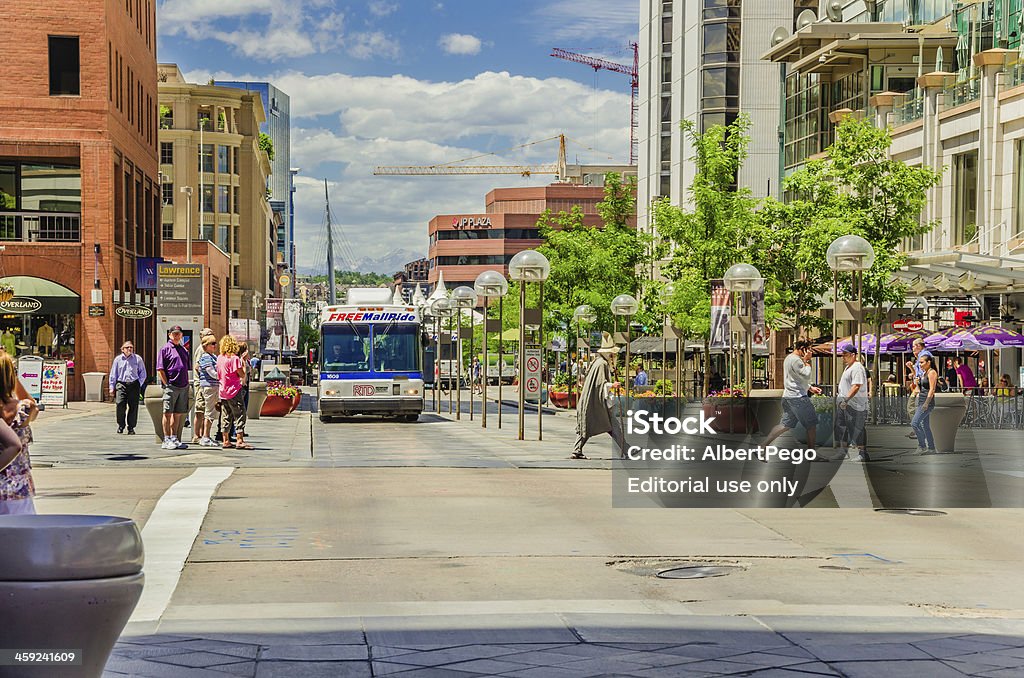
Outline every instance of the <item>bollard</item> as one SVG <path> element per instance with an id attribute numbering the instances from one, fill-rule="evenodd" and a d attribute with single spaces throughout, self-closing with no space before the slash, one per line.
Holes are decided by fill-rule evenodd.
<path id="1" fill-rule="evenodd" d="M 3 630 L 0 646 L 6 650 L 29 650 L 45 652 L 74 651 L 77 662 L 46 666 L 0 665 L 0 678 L 30 676 L 44 678 L 100 678 L 113 647 L 141 596 L 144 581 L 142 539 L 135 522 L 127 518 L 80 515 L 17 515 L 0 517 L 0 604 L 0 618 Z"/>

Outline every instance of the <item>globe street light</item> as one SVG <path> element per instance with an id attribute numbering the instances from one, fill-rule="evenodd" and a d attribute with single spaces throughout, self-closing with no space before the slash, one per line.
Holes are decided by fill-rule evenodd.
<path id="1" fill-rule="evenodd" d="M 499 338 L 498 377 L 499 395 L 498 399 L 499 427 L 500 429 L 501 395 L 501 373 L 502 369 L 501 340 L 500 334 L 502 330 L 500 302 L 508 292 L 508 284 L 501 272 L 490 270 L 481 273 L 475 280 L 474 289 L 477 295 L 483 299 L 484 314 L 483 337 L 483 364 L 482 369 L 483 377 L 482 386 L 483 394 L 482 427 L 487 428 L 488 386 L 488 371 L 489 367 L 488 354 L 488 325 L 490 321 L 488 316 L 489 300 L 493 298 L 499 298 L 499 313 L 498 326 Z"/>
<path id="2" fill-rule="evenodd" d="M 472 315 L 477 302 L 477 297 L 473 288 L 466 286 L 459 286 L 452 291 L 450 299 L 453 306 L 456 310 L 457 316 L 458 340 L 457 344 L 458 360 L 458 382 L 456 420 L 461 419 L 461 372 L 463 355 L 462 350 L 462 316 L 465 309 L 470 309 L 470 353 L 471 361 L 473 356 L 472 327 L 473 322 Z M 472 374 L 470 374 L 470 419 L 473 413 Z"/>
<path id="3" fill-rule="evenodd" d="M 450 319 L 452 312 L 451 302 L 445 297 L 440 297 L 432 302 L 431 306 L 433 314 L 437 320 L 438 328 L 437 334 L 439 347 L 438 356 L 438 378 L 437 380 L 439 387 L 441 382 L 441 358 L 442 354 L 440 350 L 441 344 L 442 320 Z M 449 408 L 448 412 L 451 413 L 452 409 L 452 401 L 451 390 L 449 387 L 448 392 Z M 440 404 L 440 391 L 438 394 L 438 412 Z M 448 377 L 450 382 L 451 376 L 451 370 L 449 366 L 449 373 Z M 449 351 L 451 342 L 448 340 Z"/>
<path id="4" fill-rule="evenodd" d="M 742 363 L 743 379 L 748 382 L 746 391 L 748 395 L 752 385 L 752 333 L 751 310 L 753 301 L 752 294 L 763 289 L 764 280 L 758 269 L 751 264 L 737 263 L 729 267 L 723 277 L 724 285 L 735 303 L 736 312 L 732 322 L 734 331 L 744 336 L 744 350 Z M 739 367 L 731 359 L 730 372 L 730 383 L 734 386 L 740 383 Z M 730 359 L 734 354 L 734 345 L 730 342 Z M 735 300 L 735 294 L 739 294 L 739 300 Z M 736 373 L 734 378 L 733 374 L 734 368 Z"/>
<path id="5" fill-rule="evenodd" d="M 518 440 L 524 440 L 524 421 L 525 393 L 527 384 L 525 348 L 527 315 L 525 289 L 527 282 L 537 282 L 539 286 L 539 303 L 537 309 L 530 309 L 539 328 L 538 336 L 541 378 L 537 380 L 538 408 L 538 440 L 542 440 L 542 408 L 541 395 L 543 391 L 541 384 L 543 373 L 543 284 L 550 274 L 550 264 L 544 255 L 534 250 L 523 250 L 512 257 L 508 266 L 510 279 L 519 282 L 520 304 L 519 351 L 519 387 Z"/>
<path id="6" fill-rule="evenodd" d="M 613 299 L 610 305 L 612 314 L 617 317 L 624 316 L 627 331 L 626 335 L 625 376 L 625 389 L 626 403 L 629 403 L 630 387 L 630 379 L 629 370 L 631 333 L 630 318 L 635 315 L 639 307 L 637 300 L 632 296 L 628 294 L 620 294 Z M 624 408 L 620 408 L 620 414 L 624 414 Z"/>
<path id="7" fill-rule="evenodd" d="M 834 399 L 837 395 L 838 369 L 838 320 L 854 321 L 855 344 L 860 354 L 860 337 L 863 314 L 862 305 L 862 297 L 863 273 L 871 268 L 876 255 L 871 244 L 861 236 L 851 234 L 838 237 L 829 246 L 826 252 L 826 259 L 829 267 L 833 272 L 833 343 L 832 394 Z M 838 296 L 838 277 L 840 272 L 852 274 L 851 289 L 853 299 L 842 304 L 841 311 Z"/>

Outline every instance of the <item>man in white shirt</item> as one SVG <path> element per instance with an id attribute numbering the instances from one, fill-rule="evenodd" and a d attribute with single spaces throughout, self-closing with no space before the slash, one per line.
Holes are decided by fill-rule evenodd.
<path id="1" fill-rule="evenodd" d="M 817 415 L 807 393 L 818 395 L 822 390 L 811 385 L 811 364 L 812 354 L 809 340 L 800 340 L 795 343 L 793 351 L 787 356 L 783 363 L 784 379 L 784 390 L 782 405 L 784 414 L 780 423 L 770 433 L 762 444 L 768 445 L 785 432 L 793 428 L 799 423 L 803 425 L 807 432 L 807 443 L 809 448 L 814 448 L 816 443 L 816 435 Z"/>
<path id="2" fill-rule="evenodd" d="M 841 355 L 845 368 L 838 385 L 837 393 L 838 417 L 845 419 L 845 427 L 836 427 L 840 431 L 845 431 L 845 435 L 837 436 L 836 447 L 842 450 L 834 460 L 846 459 L 847 454 L 844 445 L 848 443 L 858 449 L 857 461 L 864 462 L 870 461 L 864 443 L 865 426 L 869 404 L 868 391 L 868 377 L 866 369 L 857 359 L 857 348 L 848 344 L 842 350 Z"/>

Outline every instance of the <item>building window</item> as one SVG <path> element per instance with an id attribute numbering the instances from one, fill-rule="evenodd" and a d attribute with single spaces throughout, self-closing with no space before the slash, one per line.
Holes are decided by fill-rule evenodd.
<path id="1" fill-rule="evenodd" d="M 240 214 L 239 205 L 239 197 L 240 191 L 239 187 L 235 187 L 232 196 L 232 214 Z"/>
<path id="2" fill-rule="evenodd" d="M 162 239 L 167 240 L 173 239 L 173 222 L 163 222 L 162 225 Z"/>
<path id="3" fill-rule="evenodd" d="M 199 170 L 203 172 L 208 172 L 212 173 L 214 170 L 214 161 L 213 157 L 214 151 L 214 144 L 202 144 L 200 148 Z"/>
<path id="4" fill-rule="evenodd" d="M 226 224 L 221 224 L 217 226 L 217 239 L 216 243 L 219 249 L 226 253 L 230 251 L 230 244 L 229 242 L 231 226 Z"/>
<path id="5" fill-rule="evenodd" d="M 161 186 L 161 190 L 162 204 L 166 206 L 173 205 L 174 203 L 174 183 L 163 183 Z"/>
<path id="6" fill-rule="evenodd" d="M 222 289 L 221 278 L 218 276 L 211 276 L 211 311 L 213 315 L 220 315 L 222 312 Z"/>
<path id="7" fill-rule="evenodd" d="M 218 165 L 217 170 L 219 173 L 226 174 L 230 171 L 229 157 L 230 153 L 230 148 L 227 146 L 220 145 L 217 147 L 218 159 Z"/>
<path id="8" fill-rule="evenodd" d="M 740 18 L 740 0 L 704 0 L 704 19 Z"/>
<path id="9" fill-rule="evenodd" d="M 160 142 L 160 160 L 161 164 L 173 164 L 173 143 L 165 142 Z"/>
<path id="10" fill-rule="evenodd" d="M 671 176 L 667 174 L 663 174 L 660 178 L 659 192 L 658 195 L 665 198 L 669 198 L 671 195 Z"/>
<path id="11" fill-rule="evenodd" d="M 233 265 L 232 270 L 232 286 L 236 287 L 240 287 L 240 282 L 239 265 Z"/>
<path id="12" fill-rule="evenodd" d="M 237 175 L 239 172 L 239 161 L 240 149 L 236 149 L 232 155 L 232 173 Z"/>
<path id="13" fill-rule="evenodd" d="M 961 245 L 971 242 L 977 234 L 978 169 L 978 151 L 971 152 L 955 155 L 953 159 L 953 189 L 954 207 L 953 240 L 952 245 Z"/>
<path id="14" fill-rule="evenodd" d="M 240 225 L 233 225 L 232 253 L 239 254 L 240 252 Z"/>
<path id="15" fill-rule="evenodd" d="M 202 208 L 204 212 L 214 212 L 214 186 L 207 184 L 202 187 Z"/>
<path id="16" fill-rule="evenodd" d="M 229 187 L 224 185 L 218 185 L 217 190 L 217 211 L 221 213 L 228 213 L 230 205 L 229 198 Z"/>
<path id="17" fill-rule="evenodd" d="M 211 115 L 209 111 L 201 110 L 197 112 L 197 129 L 202 130 L 212 130 L 211 121 Z"/>
<path id="18" fill-rule="evenodd" d="M 75 36 L 49 36 L 49 95 L 54 96 L 80 94 L 80 69 L 79 38 Z"/>

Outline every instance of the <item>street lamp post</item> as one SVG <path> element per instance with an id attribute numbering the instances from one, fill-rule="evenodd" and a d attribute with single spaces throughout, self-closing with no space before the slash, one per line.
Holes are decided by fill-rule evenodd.
<path id="1" fill-rule="evenodd" d="M 589 305 L 580 305 L 573 311 L 573 318 L 576 322 L 577 328 L 576 349 L 577 358 L 576 362 L 578 367 L 579 363 L 580 340 L 582 333 L 582 328 L 583 324 L 592 325 L 596 320 L 596 315 L 593 310 Z M 569 399 L 571 404 L 574 383 L 574 379 L 570 379 Z M 570 369 L 570 378 L 573 372 Z"/>
<path id="2" fill-rule="evenodd" d="M 438 341 L 438 353 L 437 357 L 438 371 L 437 384 L 439 389 L 442 380 L 441 361 L 441 353 L 440 349 L 442 344 L 441 340 L 444 323 L 443 321 L 449 319 L 451 315 L 451 303 L 448 298 L 442 297 L 433 301 L 431 307 L 434 315 L 438 322 L 439 328 L 437 333 Z M 450 387 L 448 391 L 449 395 L 449 414 L 452 410 L 451 393 Z M 437 398 L 438 402 L 437 411 L 440 411 L 440 392 L 438 391 Z"/>
<path id="3" fill-rule="evenodd" d="M 747 394 L 752 387 L 752 342 L 751 311 L 752 299 L 751 294 L 764 288 L 764 280 L 758 269 L 750 264 L 739 263 L 731 266 L 724 275 L 724 285 L 731 295 L 739 294 L 739 300 L 735 300 L 737 313 L 733 317 L 732 323 L 734 332 L 744 336 L 744 347 L 742 359 L 742 377 L 747 383 Z M 736 377 L 733 381 L 733 368 L 730 369 L 730 380 L 733 385 L 740 383 L 740 366 L 735 366 Z M 735 354 L 731 349 L 730 358 Z"/>
<path id="4" fill-rule="evenodd" d="M 626 326 L 625 353 L 625 363 L 624 372 L 625 376 L 624 385 L 625 401 L 628 405 L 630 393 L 630 362 L 631 322 L 630 318 L 635 315 L 639 307 L 637 300 L 632 296 L 628 294 L 622 294 L 615 297 L 610 304 L 612 314 L 617 317 L 622 316 L 624 318 Z M 620 408 L 620 415 L 624 415 L 624 408 Z"/>
<path id="5" fill-rule="evenodd" d="M 840 319 L 854 322 L 855 344 L 860 355 L 860 344 L 861 322 L 863 318 L 862 297 L 863 273 L 871 268 L 876 255 L 871 244 L 861 236 L 851 234 L 839 237 L 830 244 L 826 252 L 826 258 L 828 265 L 833 272 L 833 336 L 832 397 L 837 398 L 838 370 L 838 323 Z M 838 298 L 838 273 L 851 273 L 851 290 L 853 299 L 840 304 Z"/>
<path id="6" fill-rule="evenodd" d="M 462 357 L 462 317 L 464 310 L 469 309 L 471 314 L 470 341 L 470 356 L 472 360 L 472 309 L 476 306 L 477 298 L 474 289 L 467 286 L 461 286 L 454 289 L 451 294 L 451 302 L 457 315 L 458 340 L 457 344 L 458 354 L 458 383 L 456 419 L 461 420 L 461 383 Z M 472 385 L 470 391 L 470 407 L 472 420 L 473 401 Z M 472 381 L 472 373 L 469 380 Z"/>
<path id="7" fill-rule="evenodd" d="M 508 266 L 510 278 L 519 282 L 520 305 L 519 354 L 518 440 L 524 440 L 525 375 L 526 369 L 525 347 L 527 316 L 525 289 L 526 283 L 536 281 L 539 285 L 539 303 L 534 318 L 539 328 L 539 339 L 541 358 L 540 363 L 542 376 L 544 363 L 543 354 L 543 284 L 550 272 L 550 264 L 544 255 L 534 250 L 523 250 L 512 257 Z M 538 390 L 538 440 L 542 440 L 542 397 L 543 389 L 542 380 Z"/>
<path id="8" fill-rule="evenodd" d="M 484 314 L 483 343 L 482 388 L 483 392 L 482 427 L 487 428 L 488 388 L 488 324 L 490 320 L 488 316 L 489 300 L 494 297 L 501 299 L 507 294 L 508 284 L 503 275 L 498 271 L 490 270 L 482 273 L 475 279 L 474 288 L 477 295 L 483 299 Z M 501 370 L 502 366 L 500 351 L 499 352 L 498 372 L 499 392 L 499 401 L 498 405 L 499 415 L 501 407 L 500 398 Z M 498 328 L 500 341 L 501 325 L 499 320 Z"/>
<path id="9" fill-rule="evenodd" d="M 181 186 L 180 191 L 186 195 L 186 263 L 192 263 L 192 200 L 193 188 L 190 186 Z"/>
<path id="10" fill-rule="evenodd" d="M 427 304 L 421 304 L 420 309 L 421 317 L 429 333 L 431 327 L 435 325 L 435 320 L 431 305 Z M 433 407 L 436 397 L 437 383 L 435 378 L 431 398 L 431 403 Z M 437 347 L 438 343 L 435 340 L 434 344 L 435 348 L 434 352 L 435 356 L 434 364 L 436 365 L 437 351 Z M 437 410 L 435 407 L 435 414 Z"/>

